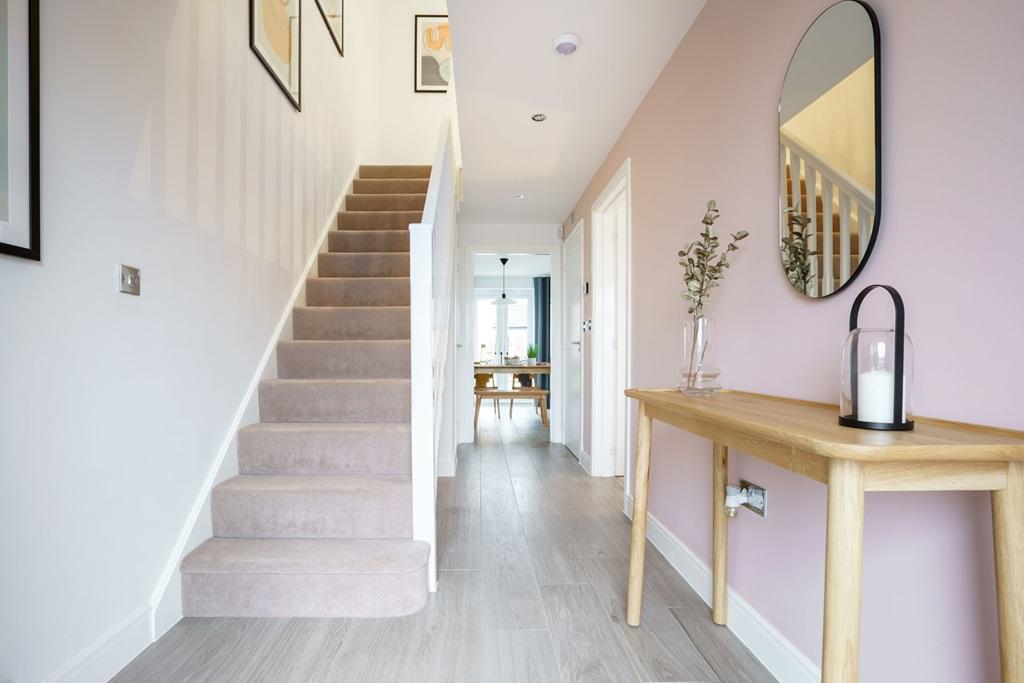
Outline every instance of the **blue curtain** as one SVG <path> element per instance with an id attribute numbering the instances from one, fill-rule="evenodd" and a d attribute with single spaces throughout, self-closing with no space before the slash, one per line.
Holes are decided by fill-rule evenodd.
<path id="1" fill-rule="evenodd" d="M 535 313 L 534 340 L 538 350 L 537 362 L 550 362 L 551 358 L 550 337 L 550 307 L 551 297 L 550 292 L 551 280 L 549 276 L 533 278 L 534 290 L 534 309 Z M 550 375 L 537 375 L 537 387 L 550 390 Z M 548 404 L 550 407 L 550 395 L 548 395 Z"/>

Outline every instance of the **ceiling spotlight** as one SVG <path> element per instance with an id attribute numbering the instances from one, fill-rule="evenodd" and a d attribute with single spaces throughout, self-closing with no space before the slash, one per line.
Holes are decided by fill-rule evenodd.
<path id="1" fill-rule="evenodd" d="M 573 54 L 578 48 L 580 40 L 580 35 L 573 33 L 564 33 L 555 37 L 553 41 L 553 47 L 558 54 L 567 56 Z"/>
<path id="2" fill-rule="evenodd" d="M 537 113 L 533 115 L 532 114 L 531 119 L 535 122 L 542 122 L 547 119 L 547 115 L 543 113 Z"/>
<path id="3" fill-rule="evenodd" d="M 520 193 L 519 194 L 515 194 L 512 198 L 516 200 L 521 200 L 525 198 L 525 194 Z"/>

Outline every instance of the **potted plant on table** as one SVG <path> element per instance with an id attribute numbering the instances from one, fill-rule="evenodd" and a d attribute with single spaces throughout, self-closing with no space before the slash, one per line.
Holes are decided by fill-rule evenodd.
<path id="1" fill-rule="evenodd" d="M 527 366 L 534 366 L 537 364 L 538 348 L 535 344 L 529 344 L 527 348 Z"/>
<path id="2" fill-rule="evenodd" d="M 713 226 L 719 217 L 716 202 L 712 200 L 707 203 L 707 210 L 701 222 L 705 226 L 698 239 L 690 243 L 678 253 L 679 263 L 684 269 L 684 290 L 681 297 L 689 303 L 687 312 L 693 317 L 685 322 L 684 333 L 685 366 L 680 370 L 683 380 L 678 388 L 685 393 L 692 395 L 710 395 L 720 390 L 717 380 L 720 370 L 709 363 L 713 324 L 704 314 L 704 308 L 710 297 L 712 290 L 720 285 L 726 271 L 730 267 L 729 254 L 739 249 L 738 243 L 750 234 L 744 230 L 730 234 L 731 240 L 723 248 Z"/>

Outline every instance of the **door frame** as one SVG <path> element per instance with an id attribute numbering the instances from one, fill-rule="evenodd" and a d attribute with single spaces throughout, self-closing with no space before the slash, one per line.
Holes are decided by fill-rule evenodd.
<path id="1" fill-rule="evenodd" d="M 458 340 L 459 364 L 456 381 L 456 386 L 459 443 L 472 443 L 474 439 L 473 417 L 474 395 L 473 363 L 475 352 L 471 343 L 476 323 L 476 314 L 473 294 L 474 288 L 474 255 L 478 253 L 526 253 L 549 254 L 551 262 L 551 311 L 562 311 L 562 243 L 521 244 L 499 243 L 476 243 L 464 245 L 458 252 L 463 265 L 458 288 L 458 302 L 462 315 L 459 320 Z M 549 414 L 549 439 L 551 443 L 562 443 L 564 438 L 563 341 L 563 320 L 561 315 L 552 315 L 551 328 L 551 366 L 550 381 L 551 403 Z"/>
<path id="2" fill-rule="evenodd" d="M 629 406 L 624 393 L 631 380 L 629 344 L 632 326 L 631 315 L 630 272 L 632 233 L 631 159 L 627 158 L 591 207 L 591 315 L 592 333 L 591 356 L 591 475 L 597 477 L 616 476 L 617 455 L 621 453 L 624 464 L 622 475 L 629 477 L 631 432 L 629 422 Z M 615 288 L 621 290 L 616 315 L 617 329 L 611 331 L 601 314 L 607 297 L 604 260 L 606 250 L 607 219 L 606 214 L 614 202 L 625 195 L 625 220 L 614 254 L 617 274 Z M 624 424 L 616 432 L 616 438 L 609 434 L 605 426 L 614 422 L 616 412 L 622 416 Z M 608 348 L 613 338 L 619 340 L 615 351 Z"/>
<path id="3" fill-rule="evenodd" d="M 585 317 L 583 307 L 583 286 L 585 281 L 584 230 L 585 219 L 581 217 L 571 229 L 562 246 L 562 266 L 563 286 L 562 309 L 561 314 L 563 330 L 563 363 L 568 357 L 571 332 L 566 325 L 568 310 L 568 294 L 569 288 L 572 284 L 564 278 L 567 271 L 567 258 L 568 250 L 565 246 L 571 239 L 579 240 L 579 261 L 578 265 L 580 278 L 578 285 L 581 299 L 581 326 Z M 581 464 L 590 459 L 586 455 L 583 445 L 585 418 L 584 420 L 585 399 L 587 388 L 585 366 L 584 360 L 586 348 L 584 343 L 585 339 L 581 329 L 580 338 L 580 381 L 579 432 L 580 440 L 578 453 L 573 453 Z M 568 403 L 567 392 L 563 390 L 563 397 L 562 401 L 563 415 L 567 415 L 565 408 Z M 567 386 L 567 374 L 563 365 L 563 386 Z M 568 448 L 564 438 L 564 430 L 567 423 L 563 418 L 563 443 Z"/>

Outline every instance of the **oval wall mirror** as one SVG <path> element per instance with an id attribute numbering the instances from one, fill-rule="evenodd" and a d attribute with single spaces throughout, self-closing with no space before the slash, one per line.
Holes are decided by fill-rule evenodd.
<path id="1" fill-rule="evenodd" d="M 881 175 L 880 154 L 879 30 L 876 16 L 867 5 L 857 0 L 843 0 L 826 9 L 807 29 L 790 62 L 780 98 L 780 253 L 785 274 L 792 287 L 805 296 L 818 299 L 837 293 L 854 280 L 870 256 L 879 227 Z"/>

